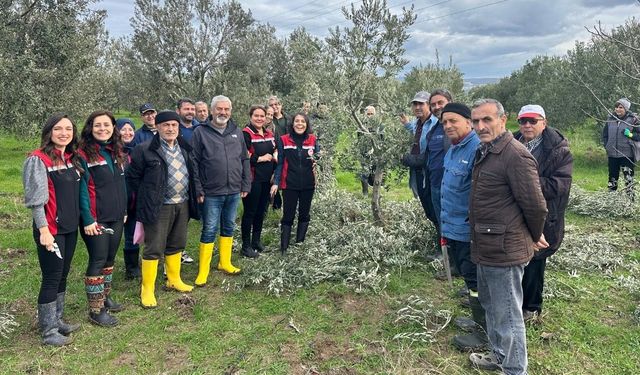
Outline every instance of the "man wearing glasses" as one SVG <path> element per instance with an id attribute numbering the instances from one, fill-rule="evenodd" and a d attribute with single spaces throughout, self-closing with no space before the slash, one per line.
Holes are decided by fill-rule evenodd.
<path id="1" fill-rule="evenodd" d="M 523 317 L 525 321 L 533 320 L 542 313 L 542 297 L 544 282 L 544 275 L 547 258 L 555 253 L 560 246 L 564 235 L 564 218 L 569 196 L 572 178 L 573 159 L 566 138 L 556 129 L 548 126 L 544 109 L 538 105 L 524 105 L 518 114 L 519 131 L 513 135 L 517 140 L 521 141 L 538 162 L 538 174 L 542 192 L 546 201 L 548 212 L 543 232 L 545 238 L 549 246 L 536 251 L 532 259 L 525 268 L 522 282 L 523 296 Z"/>
<path id="2" fill-rule="evenodd" d="M 616 191 L 618 186 L 618 181 L 620 169 L 622 169 L 624 179 L 627 193 L 632 200 L 633 198 L 633 188 L 634 162 L 640 159 L 635 153 L 640 153 L 640 148 L 634 143 L 640 141 L 640 125 L 636 116 L 630 110 L 631 103 L 627 98 L 622 98 L 615 103 L 614 112 L 610 114 L 604 126 L 602 136 L 603 140 L 603 144 L 606 150 L 608 158 L 608 170 L 609 174 L 608 183 L 608 187 L 609 191 Z"/>
<path id="3" fill-rule="evenodd" d="M 132 141 L 130 147 L 133 148 L 137 145 L 145 142 L 152 139 L 157 132 L 155 124 L 155 120 L 157 112 L 154 107 L 151 103 L 146 103 L 141 106 L 139 110 L 143 121 L 143 126 L 139 129 L 135 131 L 134 139 Z"/>

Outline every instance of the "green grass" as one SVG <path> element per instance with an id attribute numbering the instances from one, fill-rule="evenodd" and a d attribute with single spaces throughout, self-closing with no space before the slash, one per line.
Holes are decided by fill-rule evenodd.
<path id="1" fill-rule="evenodd" d="M 36 143 L 25 144 L 7 136 L 0 136 L 0 178 L 3 182 L 0 188 L 0 310 L 13 313 L 20 325 L 8 338 L 0 338 L 0 373 L 95 373 L 128 374 L 132 373 L 235 374 L 303 374 L 307 373 L 338 374 L 480 374 L 469 367 L 467 355 L 454 350 L 448 342 L 458 331 L 450 325 L 431 344 L 398 342 L 392 339 L 395 334 L 417 328 L 411 325 L 395 323 L 395 313 L 407 296 L 414 294 L 433 300 L 438 308 L 452 310 L 456 315 L 467 314 L 446 284 L 433 278 L 433 271 L 426 266 L 407 270 L 392 270 L 388 286 L 381 294 L 357 294 L 339 284 L 322 284 L 280 297 L 269 295 L 259 287 L 228 291 L 228 277 L 212 269 L 209 285 L 195 290 L 188 299 L 177 293 L 163 291 L 157 282 L 158 309 L 145 310 L 139 306 L 139 284 L 123 278 L 122 254 L 117 254 L 113 297 L 127 307 L 117 315 L 121 324 L 111 330 L 87 324 L 85 296 L 81 279 L 87 263 L 87 252 L 81 240 L 77 248 L 68 282 L 67 317 L 69 321 L 83 323 L 82 330 L 74 334 L 74 343 L 62 349 L 41 346 L 35 321 L 36 298 L 41 279 L 31 233 L 29 213 L 22 205 L 21 166 L 26 154 Z M 530 374 L 640 374 L 640 330 L 630 317 L 639 301 L 609 278 L 595 272 L 575 277 L 550 268 L 546 278 L 570 292 L 571 297 L 545 300 L 545 316 L 540 324 L 527 326 Z M 591 189 L 601 189 L 605 183 L 606 163 L 597 156 L 598 148 L 580 133 L 568 132 L 576 161 L 574 175 L 579 184 Z M 337 172 L 338 185 L 360 199 L 360 184 L 353 173 Z M 412 199 L 404 179 L 384 192 L 385 199 Z M 189 224 L 189 252 L 197 258 L 198 222 Z M 597 225 L 591 218 L 568 214 L 567 223 L 588 227 Z M 197 265 L 183 266 L 183 279 L 191 283 L 196 276 Z M 234 253 L 234 264 L 247 268 L 258 260 L 241 259 Z M 265 226 L 276 227 L 280 214 L 270 212 Z M 264 240 L 268 247 L 275 250 L 279 239 L 268 235 Z M 638 250 L 626 249 L 630 259 L 640 259 Z M 626 222 L 624 226 L 638 232 L 639 224 Z M 457 289 L 463 284 L 455 280 Z M 277 257 L 273 252 L 264 256 Z"/>

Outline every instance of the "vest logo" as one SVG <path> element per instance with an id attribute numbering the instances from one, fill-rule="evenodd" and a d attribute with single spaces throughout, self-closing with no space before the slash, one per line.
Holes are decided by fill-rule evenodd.
<path id="1" fill-rule="evenodd" d="M 236 138 L 237 138 L 237 135 L 236 134 L 232 134 L 231 137 Z"/>

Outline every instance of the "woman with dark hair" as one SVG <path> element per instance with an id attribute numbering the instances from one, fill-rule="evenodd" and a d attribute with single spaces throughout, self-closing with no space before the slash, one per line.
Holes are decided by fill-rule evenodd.
<path id="1" fill-rule="evenodd" d="M 257 257 L 259 253 L 265 250 L 260 240 L 264 217 L 269 200 L 271 180 L 277 160 L 277 151 L 274 136 L 272 132 L 264 128 L 266 121 L 266 108 L 257 104 L 249 109 L 250 122 L 243 130 L 245 141 L 249 154 L 252 178 L 251 190 L 247 196 L 242 199 L 244 208 L 241 225 L 242 243 L 242 255 L 251 258 Z"/>
<path id="2" fill-rule="evenodd" d="M 85 285 L 89 306 L 89 322 L 102 326 L 113 326 L 117 324 L 117 319 L 108 313 L 122 311 L 123 307 L 111 299 L 112 275 L 115 255 L 122 236 L 124 222 L 126 217 L 127 201 L 124 173 L 126 159 L 119 131 L 115 126 L 116 120 L 109 111 L 95 111 L 87 119 L 81 133 L 80 152 L 83 167 L 87 172 L 83 176 L 80 186 L 80 201 L 81 217 L 83 229 L 81 233 L 89 254 L 89 262 L 85 277 Z"/>
<path id="3" fill-rule="evenodd" d="M 77 233 L 79 221 L 79 212 L 78 195 L 82 168 L 75 151 L 77 145 L 76 128 L 66 114 L 59 113 L 53 115 L 46 121 L 42 130 L 40 148 L 32 152 L 25 162 L 23 170 L 23 181 L 25 193 L 25 205 L 32 210 L 33 224 L 33 235 L 36 245 L 42 278 L 38 301 L 38 320 L 44 344 L 58 346 L 69 344 L 73 340 L 67 335 L 81 328 L 79 324 L 69 324 L 63 321 L 62 317 L 64 309 L 66 282 L 77 241 Z"/>
<path id="4" fill-rule="evenodd" d="M 133 238 L 136 220 L 135 215 L 135 197 L 132 191 L 128 191 L 127 208 L 127 220 L 124 225 L 124 246 L 123 253 L 125 268 L 125 278 L 129 280 L 137 279 L 141 277 L 141 272 L 139 258 L 139 245 L 133 243 Z M 130 155 L 132 150 L 131 143 L 134 137 L 135 129 L 135 125 L 131 119 L 127 118 L 121 118 L 116 120 L 116 126 L 119 132 L 124 147 L 124 151 L 127 156 L 125 170 L 130 163 Z"/>
<path id="5" fill-rule="evenodd" d="M 283 191 L 283 215 L 281 221 L 281 241 L 280 248 L 282 255 L 286 253 L 290 241 L 291 231 L 297 207 L 298 209 L 298 222 L 296 234 L 296 243 L 304 242 L 309 224 L 311 203 L 317 182 L 315 165 L 319 154 L 319 145 L 314 134 L 312 134 L 308 116 L 303 113 L 299 113 L 294 116 L 288 134 L 282 136 L 278 145 L 278 163 L 275 173 L 274 184 L 271 189 L 271 195 L 275 195 L 280 187 Z"/>

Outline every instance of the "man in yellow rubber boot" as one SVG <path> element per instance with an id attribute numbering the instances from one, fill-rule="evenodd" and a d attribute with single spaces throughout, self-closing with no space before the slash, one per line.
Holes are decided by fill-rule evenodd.
<path id="1" fill-rule="evenodd" d="M 200 241 L 199 273 L 195 281 L 195 286 L 203 286 L 207 283 L 216 235 L 220 227 L 219 251 L 220 255 L 218 269 L 230 275 L 239 273 L 240 269 L 232 265 L 231 260 L 233 237 L 237 209 L 240 199 L 245 197 L 251 189 L 250 161 L 242 132 L 230 119 L 232 104 L 228 97 L 220 95 L 212 99 L 209 120 L 195 129 L 191 143 L 194 151 L 194 181 L 198 202 L 202 204 L 202 222 L 203 226 Z"/>
<path id="2" fill-rule="evenodd" d="M 167 288 L 183 292 L 190 292 L 193 287 L 184 283 L 180 278 L 181 255 L 187 241 L 187 226 L 189 217 L 199 219 L 197 201 L 194 182 L 192 148 L 179 134 L 180 117 L 173 111 L 164 111 L 157 114 L 156 119 L 157 134 L 149 141 L 138 146 L 133 150 L 131 163 L 126 173 L 126 177 L 129 188 L 136 193 L 136 208 L 137 220 L 143 224 L 145 234 L 141 268 L 142 272 L 141 303 L 144 308 L 156 308 L 155 285 L 159 259 L 164 256 L 167 275 Z"/>

